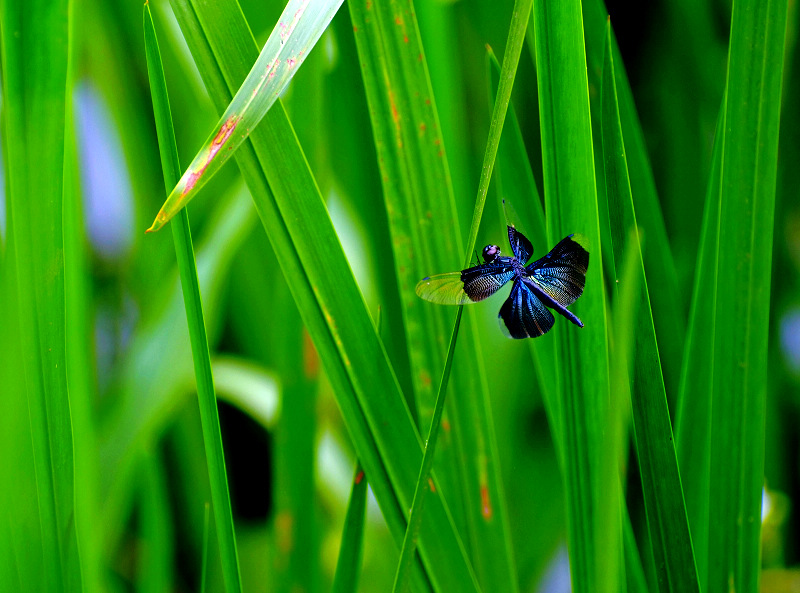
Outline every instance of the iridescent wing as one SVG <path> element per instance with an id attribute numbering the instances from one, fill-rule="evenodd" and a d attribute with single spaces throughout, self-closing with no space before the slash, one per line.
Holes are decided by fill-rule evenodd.
<path id="1" fill-rule="evenodd" d="M 507 337 L 518 339 L 541 336 L 552 328 L 554 321 L 554 317 L 537 296 L 521 281 L 515 279 L 510 295 L 501 308 L 498 316 L 502 321 L 501 328 Z"/>
<path id="2" fill-rule="evenodd" d="M 513 277 L 513 268 L 509 265 L 497 262 L 483 264 L 457 272 L 441 274 L 425 278 L 416 285 L 416 294 L 420 297 L 433 303 L 458 305 L 478 302 L 492 295 Z"/>
<path id="3" fill-rule="evenodd" d="M 585 277 L 589 261 L 589 253 L 576 241 L 569 235 L 561 241 L 546 255 L 525 268 L 527 276 L 544 292 L 562 307 L 567 307 L 580 297 L 584 289 L 585 283 Z"/>
<path id="4" fill-rule="evenodd" d="M 519 229 L 518 217 L 514 209 L 511 204 L 503 200 L 503 209 L 506 220 L 509 242 L 513 253 L 523 266 L 529 260 L 533 253 L 533 247 L 529 240 L 525 237 Z"/>
<path id="5" fill-rule="evenodd" d="M 512 225 L 507 225 L 509 242 L 515 256 L 523 266 L 528 261 L 533 253 L 533 247 L 529 240 L 519 231 Z"/>

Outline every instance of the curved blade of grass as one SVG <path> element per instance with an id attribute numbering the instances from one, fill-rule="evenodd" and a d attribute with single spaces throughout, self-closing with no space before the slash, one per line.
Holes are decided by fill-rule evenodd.
<path id="1" fill-rule="evenodd" d="M 281 104 L 277 104 L 236 154 L 273 247 L 280 255 L 279 262 L 332 384 L 343 417 L 393 537 L 400 543 L 406 527 L 405 510 L 411 505 L 414 483 L 422 457 L 421 443 L 383 349 L 302 152 Z M 173 7 L 214 102 L 222 109 L 228 104 L 231 90 L 245 76 L 256 55 L 255 43 L 235 3 L 228 0 L 211 5 L 174 0 Z M 465 592 L 477 589 L 461 545 L 456 536 L 444 499 L 440 495 L 428 501 L 428 521 L 422 525 L 420 547 L 423 564 L 416 563 L 415 587 L 430 591 L 432 583 L 447 583 Z"/>
<path id="2" fill-rule="evenodd" d="M 201 187 L 215 174 L 258 124 L 286 87 L 338 10 L 344 0 L 289 0 L 279 20 L 247 77 L 228 106 L 208 139 L 170 193 L 148 232 L 157 231 L 195 196 Z"/>
<path id="3" fill-rule="evenodd" d="M 614 568 L 597 566 L 600 547 L 619 544 L 618 534 L 598 533 L 597 523 L 605 513 L 614 512 L 620 502 L 601 488 L 600 461 L 605 442 L 602 423 L 609 401 L 608 339 L 604 282 L 600 259 L 601 245 L 595 178 L 587 78 L 580 1 L 571 0 L 555 3 L 538 0 L 534 4 L 535 40 L 548 237 L 550 246 L 571 232 L 586 235 L 592 260 L 587 271 L 585 292 L 572 308 L 586 325 L 580 330 L 561 320 L 550 334 L 538 339 L 555 341 L 557 374 L 560 391 L 562 455 L 568 514 L 568 543 L 573 587 L 577 593 L 609 590 L 604 575 Z M 621 552 L 612 557 L 622 558 Z"/>
<path id="4" fill-rule="evenodd" d="M 358 590 L 358 585 L 361 569 L 361 565 L 366 504 L 367 488 L 368 483 L 360 463 L 357 461 L 350 497 L 348 504 L 337 564 L 331 589 L 331 593 L 353 593 Z"/>
<path id="5" fill-rule="evenodd" d="M 349 4 L 367 95 L 392 236 L 400 288 L 421 431 L 426 434 L 435 403 L 433 377 L 438 376 L 442 364 L 452 311 L 420 301 L 413 290 L 419 279 L 435 272 L 459 269 L 463 244 L 458 228 L 455 201 L 426 64 L 411 2 L 357 1 Z M 462 532 L 481 586 L 513 591 L 517 586 L 509 536 L 487 382 L 473 313 L 468 313 L 459 351 L 459 371 L 452 379 L 452 390 L 459 395 L 458 406 L 453 403 L 446 409 L 451 430 L 441 438 L 439 458 L 445 461 L 436 469 L 449 500 L 458 495 L 465 525 Z M 516 10 L 513 16 L 504 82 L 486 151 L 486 164 L 472 227 L 477 230 L 522 42 L 527 12 Z M 469 242 L 474 245 L 474 232 Z"/>
<path id="6" fill-rule="evenodd" d="M 206 333 L 188 214 L 185 209 L 180 212 L 179 219 L 172 225 L 174 242 L 181 282 L 194 364 L 198 398 L 207 462 L 216 529 L 218 534 L 223 576 L 226 590 L 230 592 L 241 591 L 241 582 L 232 513 L 217 404 L 212 374 L 208 340 Z M 144 26 L 145 48 L 153 106 L 166 191 L 176 183 L 180 166 L 160 53 L 150 10 L 147 3 L 144 8 Z"/>
<path id="7" fill-rule="evenodd" d="M 459 306 L 451 335 L 450 343 L 437 395 L 436 402 L 428 436 L 425 442 L 424 453 L 417 481 L 408 524 L 404 537 L 393 586 L 393 593 L 403 593 L 407 590 L 409 574 L 416 548 L 417 539 L 423 515 L 422 511 L 426 495 L 432 486 L 429 478 L 433 463 L 444 406 L 446 390 L 450 376 L 457 337 L 463 310 L 463 306 Z"/>
<path id="8" fill-rule="evenodd" d="M 699 591 L 691 540 L 676 457 L 652 314 L 636 215 L 631 191 L 616 90 L 610 21 L 607 25 L 606 46 L 602 93 L 602 135 L 606 185 L 615 267 L 621 271 L 627 250 L 632 250 L 641 276 L 639 293 L 640 309 L 636 319 L 636 348 L 633 364 L 629 368 L 634 430 L 647 517 L 660 590 L 679 592 Z M 626 236 L 632 232 L 632 240 L 626 242 Z"/>
<path id="9" fill-rule="evenodd" d="M 675 264 L 667 235 L 661 206 L 641 126 L 623 61 L 612 28 L 611 35 L 611 50 L 614 61 L 614 80 L 618 97 L 619 117 L 626 148 L 630 186 L 637 215 L 637 224 L 647 239 L 648 248 L 642 253 L 650 291 L 651 306 L 665 387 L 668 395 L 677 393 L 681 361 L 685 338 L 685 316 L 682 308 L 686 300 L 680 292 Z M 589 86 L 596 91 L 591 97 L 599 97 L 603 82 L 604 49 L 606 45 L 606 28 L 608 12 L 602 0 L 586 0 L 582 3 L 584 18 Z M 599 124 L 602 120 L 600 100 L 591 102 L 595 131 L 600 132 Z"/>
<path id="10" fill-rule="evenodd" d="M 720 194 L 720 178 L 725 102 L 723 98 L 717 127 L 702 226 L 682 371 L 675 426 L 676 451 L 678 456 L 700 587 L 702 591 L 707 591 L 708 555 L 711 428 L 713 376 L 713 352 L 717 290 L 717 247 L 719 228 Z"/>
<path id="11" fill-rule="evenodd" d="M 770 289 L 781 90 L 787 15 L 787 0 L 745 0 L 734 2 L 729 50 L 724 135 L 722 154 L 714 346 L 709 534 L 708 591 L 757 591 L 760 571 L 761 502 L 764 479 L 765 412 Z"/>
<path id="12" fill-rule="evenodd" d="M 21 566 L 21 579 L 41 583 L 41 589 L 55 592 L 81 589 L 81 579 L 74 519 L 74 479 L 73 442 L 66 365 L 66 327 L 63 245 L 63 190 L 65 143 L 65 114 L 69 103 L 67 81 L 70 1 L 32 1 L 7 1 L 0 11 L 0 28 L 2 32 L 2 75 L 5 169 L 9 219 L 9 237 L 13 242 L 15 266 L 21 360 L 25 383 L 13 396 L 27 398 L 31 433 L 23 432 L 32 442 L 39 524 L 28 527 L 41 532 L 41 541 L 21 531 L 23 539 L 17 542 L 20 547 L 39 546 L 40 566 Z M 12 481 L 24 481 L 24 475 L 12 476 L 6 487 L 15 488 Z M 30 472 L 31 468 L 15 464 L 14 469 Z M 4 450 L 2 456 L 17 454 Z"/>

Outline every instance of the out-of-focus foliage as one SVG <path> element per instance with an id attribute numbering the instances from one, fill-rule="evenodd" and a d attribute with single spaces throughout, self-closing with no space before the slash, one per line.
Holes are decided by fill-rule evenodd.
<path id="1" fill-rule="evenodd" d="M 624 380 L 637 372 L 662 373 L 671 440 L 661 458 L 676 450 L 687 514 L 668 519 L 691 528 L 696 572 L 704 591 L 721 592 L 719 566 L 751 585 L 761 541 L 762 591 L 783 591 L 800 564 L 798 463 L 800 410 L 800 167 L 800 68 L 798 3 L 733 0 L 733 10 L 757 12 L 733 21 L 731 3 L 666 1 L 632 6 L 598 0 L 533 2 L 535 16 L 558 4 L 572 18 L 530 21 L 477 246 L 505 243 L 501 198 L 514 203 L 539 257 L 552 247 L 557 232 L 593 236 L 588 292 L 571 307 L 587 326 L 583 331 L 559 318 L 552 333 L 527 343 L 504 339 L 495 318 L 507 291 L 469 309 L 462 325 L 434 472 L 437 515 L 452 542 L 442 556 L 464 563 L 445 570 L 428 562 L 423 538 L 413 584 L 421 590 L 451 591 L 436 575 L 452 574 L 488 591 L 482 576 L 501 569 L 524 592 L 563 592 L 571 577 L 589 575 L 598 589 L 639 590 L 664 590 L 663 535 L 674 531 L 652 524 L 640 476 L 661 475 L 658 465 L 641 474 L 633 441 L 649 438 L 629 428 L 629 398 L 654 391 Z M 364 300 L 353 304 L 381 317 L 375 369 L 390 363 L 391 390 L 355 383 L 360 375 L 341 355 L 334 378 L 330 353 L 367 352 L 354 343 L 339 345 L 312 279 L 303 300 L 281 265 L 289 250 L 301 252 L 303 265 L 337 256 L 271 243 L 238 168 L 228 162 L 188 207 L 215 380 L 243 591 L 329 591 L 342 547 L 355 557 L 364 513 L 358 592 L 388 591 L 393 579 L 414 481 L 397 485 L 397 471 L 422 458 L 410 421 L 425 435 L 455 312 L 414 298 L 407 268 L 424 260 L 454 267 L 418 273 L 454 272 L 465 257 L 455 249 L 468 234 L 493 107 L 487 44 L 502 62 L 514 1 L 348 0 L 302 65 L 281 100 L 321 197 Z M 0 242 L 0 590 L 174 591 L 223 590 L 216 527 L 204 533 L 205 504 L 211 499 L 185 312 L 170 233 L 143 234 L 165 198 L 145 62 L 141 4 L 106 0 L 6 0 L 1 4 L 3 186 Z M 184 169 L 217 122 L 225 68 L 210 73 L 213 60 L 195 62 L 196 42 L 184 39 L 186 20 L 167 0 L 150 0 L 163 60 L 181 163 Z M 616 113 L 640 239 L 648 300 L 638 299 L 635 319 L 615 318 L 622 270 L 610 237 L 634 237 L 613 218 L 619 195 L 606 184 L 601 118 Z M 347 431 L 353 420 L 339 405 L 343 379 L 380 410 L 381 397 L 410 412 L 397 421 L 410 450 L 389 452 L 372 442 L 391 486 L 355 505 L 341 542 L 357 453 L 377 431 L 368 417 L 358 440 Z M 760 384 L 741 387 L 761 413 L 714 416 L 711 389 L 737 362 L 717 340 L 741 338 L 761 345 L 746 358 Z M 724 164 L 733 159 L 762 182 L 776 174 L 773 215 L 718 206 L 727 199 L 748 197 Z M 752 496 L 763 483 L 762 529 L 748 531 L 743 549 L 715 548 L 708 522 L 735 521 L 737 512 L 757 523 Z M 285 5 L 278 0 L 239 0 L 255 42 L 264 44 Z M 723 101 L 740 101 L 756 88 L 744 49 L 768 31 L 759 114 Z M 545 103 L 566 69 L 559 56 L 588 75 L 574 100 L 582 115 Z M 602 109 L 606 16 L 610 10 L 617 107 Z M 357 15 L 387 57 L 419 44 L 413 55 L 386 61 L 392 73 L 368 65 Z M 387 174 L 405 167 L 428 185 L 387 188 Z M 708 473 L 747 484 L 747 496 L 722 491 L 702 479 Z M 741 433 L 747 448 L 729 465 L 719 445 Z M 421 109 L 391 111 L 401 81 L 405 100 L 419 100 Z M 614 503 L 620 495 L 623 505 L 585 526 L 574 522 Z M 759 130 L 753 153 L 735 153 L 751 144 L 735 141 L 742 130 Z M 760 283 L 745 295 L 746 285 L 721 283 L 741 272 Z M 198 11 L 199 23 L 226 38 L 220 22 Z M 772 190 L 756 183 L 758 204 L 770 204 Z M 560 126 L 584 119 L 579 135 L 564 135 Z M 759 307 L 749 318 L 721 316 L 748 306 Z M 297 159 L 297 146 L 286 144 L 269 148 Z M 582 39 L 584 44 L 554 49 L 554 39 Z M 475 419 L 485 398 L 491 427 Z M 387 494 L 397 495 L 393 515 L 385 520 Z M 364 326 L 342 334 L 374 336 L 375 328 Z M 582 196 L 555 194 L 555 188 L 579 187 Z M 302 322 L 314 314 L 322 321 L 311 333 Z M 326 290 L 352 279 L 325 277 Z M 497 505 L 478 485 L 489 482 Z"/>

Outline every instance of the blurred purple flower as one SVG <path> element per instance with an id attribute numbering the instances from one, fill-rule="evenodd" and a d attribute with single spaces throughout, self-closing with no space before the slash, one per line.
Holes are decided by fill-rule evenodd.
<path id="1" fill-rule="evenodd" d="M 76 86 L 74 107 L 77 127 L 77 135 L 88 237 L 97 252 L 105 258 L 116 259 L 126 254 L 133 241 L 133 218 L 132 189 L 118 132 L 100 95 L 91 85 L 84 82 Z"/>

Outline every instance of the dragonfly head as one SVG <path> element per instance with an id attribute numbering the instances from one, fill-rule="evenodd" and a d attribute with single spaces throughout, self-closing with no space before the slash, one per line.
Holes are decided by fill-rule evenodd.
<path id="1" fill-rule="evenodd" d="M 496 259 L 500 255 L 501 251 L 497 245 L 488 245 L 483 249 L 482 253 L 485 263 L 490 263 Z"/>

